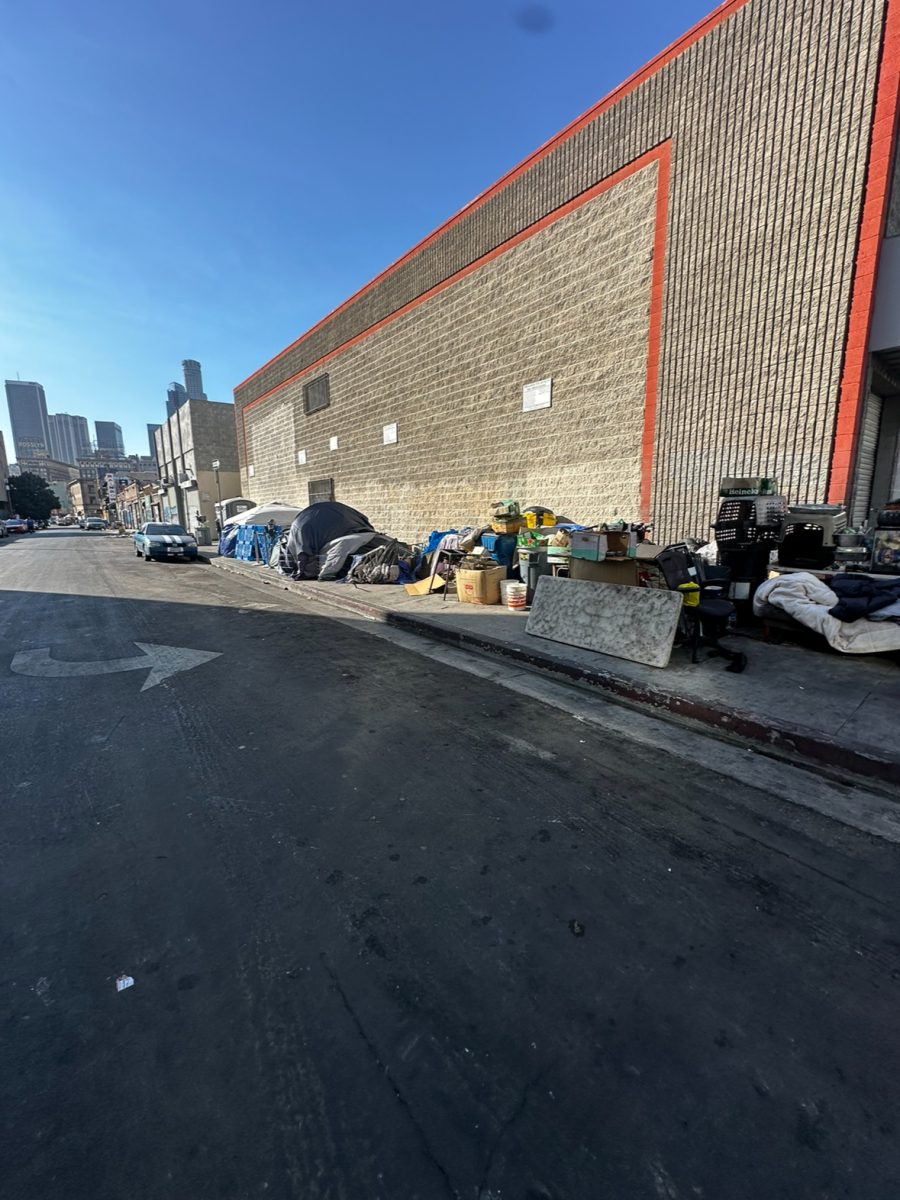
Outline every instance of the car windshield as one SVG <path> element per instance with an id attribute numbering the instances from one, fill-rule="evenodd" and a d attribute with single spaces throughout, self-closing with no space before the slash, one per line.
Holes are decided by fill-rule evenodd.
<path id="1" fill-rule="evenodd" d="M 166 535 L 187 536 L 186 530 L 179 525 L 169 524 L 149 524 L 144 527 L 144 532 L 149 535 Z"/>

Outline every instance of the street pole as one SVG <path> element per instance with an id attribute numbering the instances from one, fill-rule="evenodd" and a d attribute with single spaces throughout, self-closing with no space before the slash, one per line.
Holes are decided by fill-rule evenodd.
<path id="1" fill-rule="evenodd" d="M 215 473 L 218 501 L 216 515 L 217 534 L 221 534 L 222 526 L 222 519 L 221 502 L 222 502 L 219 472 L 220 466 L 220 460 L 214 460 L 211 465 Z"/>

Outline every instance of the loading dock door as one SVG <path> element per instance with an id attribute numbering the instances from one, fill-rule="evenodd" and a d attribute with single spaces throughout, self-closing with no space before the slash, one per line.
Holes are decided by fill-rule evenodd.
<path id="1" fill-rule="evenodd" d="M 863 524 L 867 520 L 871 503 L 872 489 L 881 423 L 883 403 L 881 396 L 869 391 L 867 396 L 863 415 L 854 473 L 854 480 L 849 517 L 850 524 L 855 528 Z"/>

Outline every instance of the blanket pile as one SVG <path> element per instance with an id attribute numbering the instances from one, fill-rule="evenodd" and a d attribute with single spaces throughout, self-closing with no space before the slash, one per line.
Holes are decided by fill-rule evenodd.
<path id="1" fill-rule="evenodd" d="M 900 581 L 889 580 L 884 593 L 879 592 L 872 608 L 874 592 L 867 599 L 867 589 L 848 586 L 860 576 L 835 576 L 832 582 L 841 591 L 841 595 L 812 574 L 799 572 L 774 577 L 761 584 L 755 594 L 753 604 L 755 614 L 764 618 L 769 610 L 777 615 L 779 610 L 824 636 L 831 646 L 844 653 L 861 654 L 900 650 L 900 623 L 895 619 L 875 620 L 863 613 L 867 609 L 875 616 L 887 611 L 900 597 Z M 855 613 L 854 618 L 842 620 L 836 613 Z M 883 586 L 877 581 L 863 579 L 861 583 Z"/>

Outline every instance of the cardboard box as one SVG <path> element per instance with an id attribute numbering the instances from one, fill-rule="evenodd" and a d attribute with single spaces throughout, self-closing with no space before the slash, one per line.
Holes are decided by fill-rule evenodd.
<path id="1" fill-rule="evenodd" d="M 443 578 L 439 576 L 429 576 L 422 580 L 409 584 L 404 585 L 406 593 L 412 596 L 423 596 L 435 591 L 439 590 L 445 586 L 445 582 Z"/>
<path id="2" fill-rule="evenodd" d="M 636 586 L 638 582 L 638 565 L 635 559 L 607 559 L 599 563 L 572 557 L 569 566 L 569 578 L 578 580 Z"/>
<path id="3" fill-rule="evenodd" d="M 607 545 L 607 554 L 612 555 L 626 555 L 632 540 L 632 536 L 629 531 L 610 531 L 605 534 Z"/>
<path id="4" fill-rule="evenodd" d="M 498 534 L 517 534 L 523 526 L 524 522 L 520 516 L 501 516 L 492 518 L 491 523 L 491 527 L 492 531 Z"/>
<path id="5" fill-rule="evenodd" d="M 589 530 L 573 531 L 571 537 L 571 558 L 594 562 L 602 561 L 606 554 L 606 536 L 595 531 Z"/>
<path id="6" fill-rule="evenodd" d="M 500 580 L 507 578 L 507 570 L 502 565 L 481 570 L 458 570 L 456 574 L 456 585 L 459 602 L 474 604 L 500 604 Z"/>

